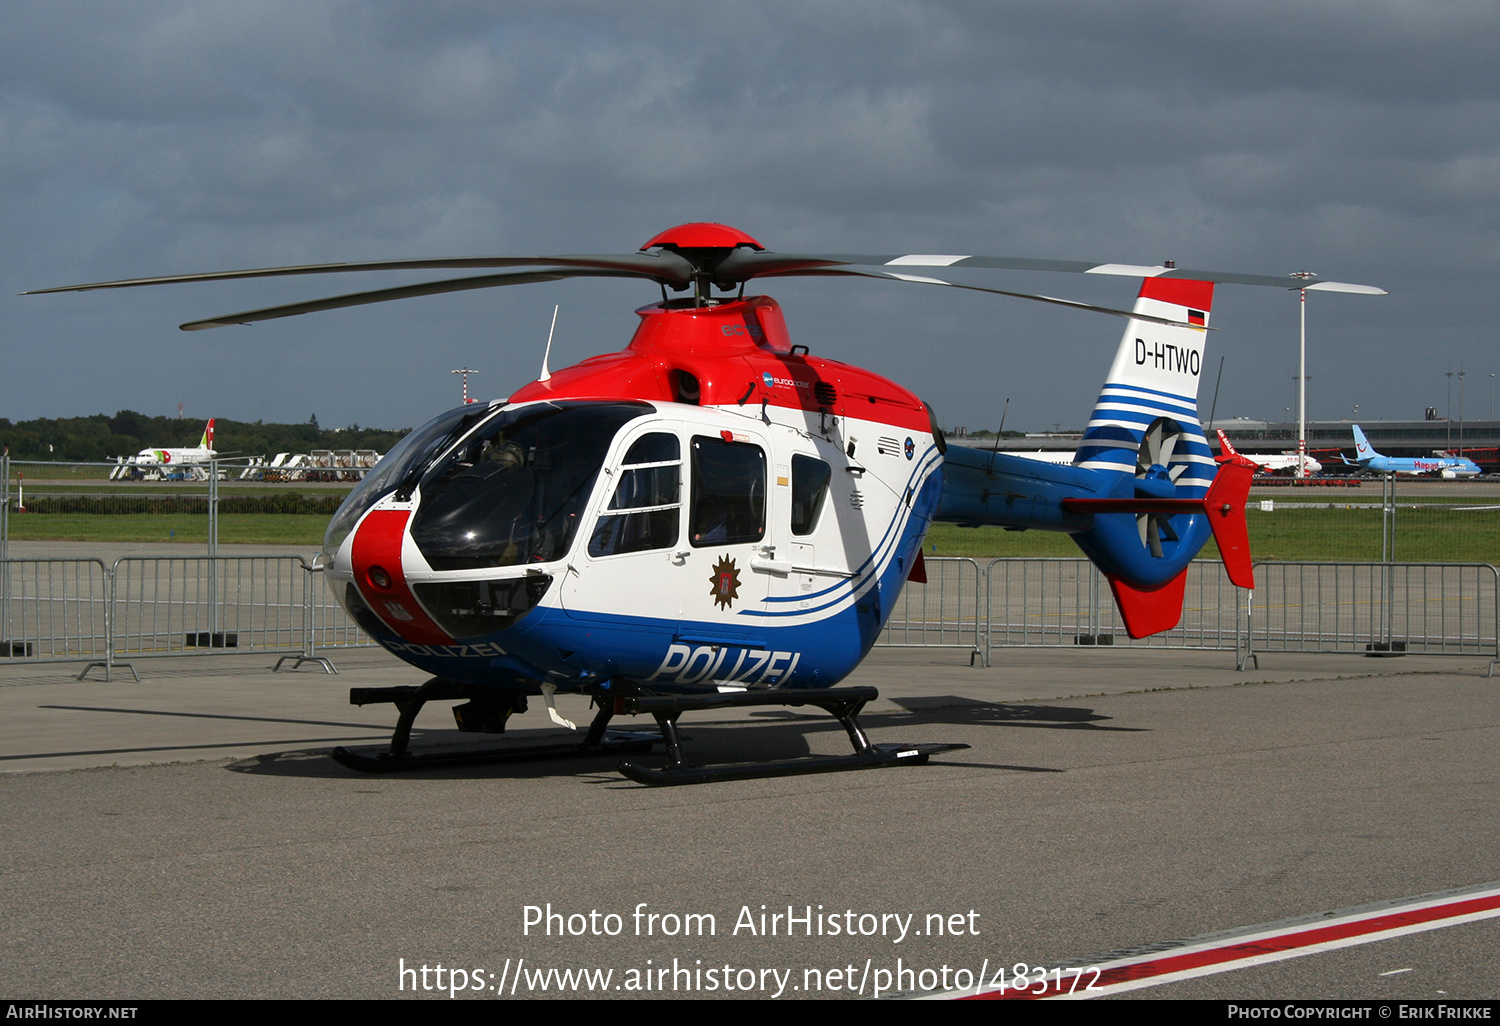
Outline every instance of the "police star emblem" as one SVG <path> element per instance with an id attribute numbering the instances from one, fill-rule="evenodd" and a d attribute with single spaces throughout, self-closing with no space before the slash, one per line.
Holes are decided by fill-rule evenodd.
<path id="1" fill-rule="evenodd" d="M 733 601 L 739 598 L 740 577 L 735 561 L 726 554 L 714 565 L 710 581 L 712 599 L 722 608 L 731 608 Z"/>

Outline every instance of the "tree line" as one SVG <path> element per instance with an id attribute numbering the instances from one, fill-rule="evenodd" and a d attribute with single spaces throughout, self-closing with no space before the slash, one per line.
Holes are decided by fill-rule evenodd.
<path id="1" fill-rule="evenodd" d="M 11 459 L 93 462 L 111 461 L 118 456 L 132 456 L 144 448 L 191 447 L 198 445 L 206 421 L 150 416 L 123 409 L 112 416 L 103 415 L 12 422 L 0 417 L 0 444 L 8 448 Z M 314 449 L 371 449 L 384 454 L 411 430 L 366 429 L 355 424 L 339 429 L 321 429 L 314 415 L 304 424 L 275 424 L 216 419 L 214 449 L 227 457 L 272 456 L 280 452 L 309 452 Z"/>

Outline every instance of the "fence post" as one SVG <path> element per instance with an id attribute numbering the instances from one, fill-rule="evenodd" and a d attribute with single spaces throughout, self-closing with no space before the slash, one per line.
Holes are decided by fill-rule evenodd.
<path id="1" fill-rule="evenodd" d="M 983 666 L 987 668 L 991 666 L 992 654 L 992 575 L 994 560 L 991 560 L 984 568 L 982 577 L 983 599 L 982 609 L 976 608 L 976 626 L 983 624 Z M 976 559 L 976 574 L 978 574 L 978 563 Z"/>
<path id="2" fill-rule="evenodd" d="M 335 674 L 339 672 L 329 658 L 314 655 L 316 625 L 314 609 L 314 598 L 316 591 L 313 583 L 314 574 L 322 572 L 323 567 L 317 556 L 312 565 L 299 558 L 304 574 L 302 613 L 302 652 L 298 655 L 285 655 L 280 657 L 273 668 L 273 672 L 279 671 L 286 660 L 294 660 L 293 670 L 299 669 L 305 662 L 316 662 L 329 674 Z"/>
<path id="3" fill-rule="evenodd" d="M 1101 573 L 1091 564 L 1084 570 L 1088 575 L 1090 587 L 1088 625 L 1087 629 L 1095 644 L 1099 643 L 1102 633 L 1101 588 Z"/>
<path id="4" fill-rule="evenodd" d="M 104 619 L 105 641 L 105 657 L 103 661 L 94 661 L 85 666 L 76 679 L 81 681 L 87 678 L 90 671 L 97 666 L 103 666 L 105 673 L 105 682 L 112 682 L 112 675 L 115 662 L 115 624 L 118 570 L 121 557 L 108 567 L 99 561 L 105 584 Z M 129 668 L 136 682 L 140 683 L 141 678 L 133 663 L 127 662 L 122 664 Z"/>
<path id="5" fill-rule="evenodd" d="M 218 481 L 218 460 L 209 459 L 209 476 L 207 524 L 207 552 L 209 559 L 207 589 L 209 646 L 212 647 L 219 628 L 219 610 L 218 517 L 219 498 Z"/>
<path id="6" fill-rule="evenodd" d="M 117 561 L 104 570 L 106 599 L 105 606 L 105 682 L 112 682 L 115 640 L 114 633 L 114 617 L 116 602 Z M 89 670 L 86 666 L 84 674 Z M 136 673 L 137 682 L 140 678 Z M 133 665 L 131 672 L 135 673 Z"/>
<path id="7" fill-rule="evenodd" d="M 1382 518 L 1383 530 L 1382 563 L 1380 574 L 1379 617 L 1377 632 L 1379 643 L 1384 645 L 1386 651 L 1390 651 L 1392 638 L 1393 567 L 1396 538 L 1396 475 L 1388 472 L 1382 483 Z"/>
<path id="8" fill-rule="evenodd" d="M 1382 479 L 1382 545 L 1381 562 L 1391 562 L 1394 558 L 1394 534 L 1395 528 L 1394 519 L 1395 515 L 1394 474 L 1386 474 Z"/>
<path id="9" fill-rule="evenodd" d="M 10 597 L 11 593 L 11 568 L 9 563 L 8 538 L 10 490 L 9 485 L 9 456 L 7 446 L 0 454 L 0 644 L 4 649 L 3 653 L 7 658 L 12 654 Z"/>
<path id="10" fill-rule="evenodd" d="M 1235 668 L 1242 671 L 1254 661 L 1256 669 L 1260 669 L 1260 659 L 1256 654 L 1256 588 L 1235 588 L 1235 623 L 1237 632 L 1239 625 L 1239 602 L 1244 594 L 1245 602 L 1245 645 L 1243 649 L 1239 643 L 1239 637 L 1235 636 Z M 1261 574 L 1266 574 L 1266 565 L 1261 562 L 1251 565 L 1251 575 L 1259 570 Z"/>
<path id="11" fill-rule="evenodd" d="M 1236 671 L 1243 671 L 1252 661 L 1258 670 L 1258 658 L 1252 649 L 1253 627 L 1254 590 L 1235 587 L 1236 603 Z M 1243 645 L 1241 643 L 1240 626 L 1243 619 Z M 1243 618 L 1240 615 L 1243 601 Z"/>
<path id="12" fill-rule="evenodd" d="M 1493 677 L 1496 663 L 1500 661 L 1500 572 L 1492 564 L 1491 569 L 1494 576 L 1495 598 L 1495 630 L 1496 646 L 1494 656 L 1490 662 L 1486 676 Z"/>

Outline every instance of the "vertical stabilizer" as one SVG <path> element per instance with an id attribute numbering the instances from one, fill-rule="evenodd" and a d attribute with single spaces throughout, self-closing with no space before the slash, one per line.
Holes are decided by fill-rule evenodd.
<path id="1" fill-rule="evenodd" d="M 1224 439 L 1227 454 L 1219 460 L 1219 470 L 1206 496 L 1207 513 L 1211 529 L 1228 577 L 1236 587 L 1254 589 L 1253 569 L 1250 552 L 1245 506 L 1257 467 L 1254 462 L 1234 451 L 1232 446 Z"/>
<path id="2" fill-rule="evenodd" d="M 211 418 L 207 423 L 199 444 L 200 449 L 212 450 L 214 445 L 214 436 L 215 422 L 216 418 Z"/>
<path id="3" fill-rule="evenodd" d="M 1080 548 L 1105 572 L 1128 632 L 1138 638 L 1173 628 L 1181 618 L 1187 565 L 1201 548 L 1214 526 L 1201 504 L 1188 502 L 1189 510 L 1174 503 L 1203 499 L 1215 477 L 1216 464 L 1199 422 L 1197 401 L 1213 287 L 1211 282 L 1159 277 L 1144 279 L 1133 312 L 1169 320 L 1172 324 L 1130 318 L 1073 463 L 1113 479 L 1097 493 L 1121 505 L 1118 513 L 1097 505 L 1092 527 L 1073 536 Z"/>
<path id="4" fill-rule="evenodd" d="M 1180 322 L 1173 325 L 1130 319 L 1075 458 L 1076 465 L 1136 475 L 1150 428 L 1161 420 L 1165 448 L 1158 448 L 1181 497 L 1203 497 L 1214 475 L 1214 461 L 1200 425 L 1196 404 L 1203 361 L 1203 351 L 1214 283 L 1172 278 L 1147 278 L 1143 283 L 1133 311 Z"/>

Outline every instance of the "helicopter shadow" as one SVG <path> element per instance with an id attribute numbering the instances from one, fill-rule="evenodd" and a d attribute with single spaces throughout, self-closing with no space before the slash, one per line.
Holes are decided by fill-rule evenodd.
<path id="1" fill-rule="evenodd" d="M 716 766 L 803 759 L 836 748 L 823 735 L 846 736 L 840 722 L 824 714 L 779 709 L 754 712 L 740 720 L 683 720 L 680 727 L 694 762 Z M 954 695 L 891 699 L 901 709 L 861 713 L 860 724 L 868 731 L 899 730 L 905 732 L 926 727 L 1047 729 L 1138 733 L 1149 728 L 1110 725 L 1109 717 L 1084 707 L 1012 703 L 988 703 Z M 634 788 L 641 786 L 615 776 L 619 753 L 595 755 L 581 754 L 547 760 L 398 770 L 384 776 L 442 779 L 537 779 L 571 775 L 598 783 Z M 333 762 L 326 748 L 263 753 L 225 765 L 229 771 L 255 775 L 358 779 L 369 777 Z M 515 732 L 513 741 L 475 744 L 469 734 L 455 748 L 522 751 L 530 745 L 556 742 L 559 736 L 551 730 Z M 968 760 L 952 752 L 933 764 L 1012 772 L 1057 773 L 1066 771 L 1055 767 Z M 454 730 L 417 728 L 413 733 L 414 750 L 450 749 L 440 742 L 461 736 Z M 644 724 L 641 733 L 654 737 L 655 731 Z M 646 761 L 663 758 L 658 748 Z"/>

